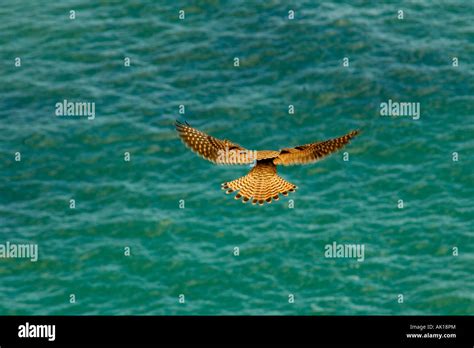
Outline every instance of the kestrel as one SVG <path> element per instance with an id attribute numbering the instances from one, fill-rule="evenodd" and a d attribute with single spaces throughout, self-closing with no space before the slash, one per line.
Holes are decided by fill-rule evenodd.
<path id="1" fill-rule="evenodd" d="M 234 199 L 242 199 L 243 204 L 251 200 L 253 204 L 258 204 L 262 205 L 279 199 L 279 194 L 286 196 L 297 189 L 297 186 L 281 178 L 277 173 L 277 165 L 292 165 L 313 163 L 340 149 L 360 132 L 355 130 L 343 136 L 325 141 L 316 142 L 291 148 L 285 148 L 277 151 L 269 150 L 248 150 L 228 140 L 221 140 L 211 136 L 192 127 L 187 123 L 176 122 L 176 129 L 183 142 L 193 151 L 204 158 L 216 164 L 237 165 L 255 164 L 248 174 L 235 180 L 221 184 L 227 194 L 238 191 Z"/>

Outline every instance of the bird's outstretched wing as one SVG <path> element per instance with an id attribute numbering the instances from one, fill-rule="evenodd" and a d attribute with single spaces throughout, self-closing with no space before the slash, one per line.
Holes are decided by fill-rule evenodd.
<path id="1" fill-rule="evenodd" d="M 292 165 L 312 163 L 338 150 L 348 143 L 350 139 L 356 136 L 359 132 L 357 129 L 345 135 L 337 138 L 324 141 L 298 146 L 294 148 L 286 148 L 281 150 L 279 155 L 272 162 L 277 165 Z"/>
<path id="2" fill-rule="evenodd" d="M 176 120 L 176 129 L 180 137 L 189 148 L 204 158 L 216 164 L 252 164 L 256 158 L 256 151 L 248 150 L 227 140 L 221 140 L 206 134 L 192 127 L 187 123 L 184 124 Z"/>

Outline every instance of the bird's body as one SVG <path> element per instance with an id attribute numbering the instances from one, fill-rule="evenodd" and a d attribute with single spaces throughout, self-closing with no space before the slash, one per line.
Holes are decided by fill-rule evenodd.
<path id="1" fill-rule="evenodd" d="M 214 163 L 219 164 L 255 164 L 248 174 L 235 180 L 221 184 L 228 194 L 238 191 L 234 199 L 241 199 L 245 203 L 251 200 L 253 204 L 271 203 L 273 199 L 278 201 L 280 193 L 285 196 L 296 190 L 297 186 L 281 178 L 277 173 L 277 165 L 291 165 L 312 163 L 341 148 L 360 132 L 353 131 L 341 137 L 290 148 L 286 148 L 278 151 L 270 150 L 248 150 L 227 140 L 220 140 L 193 128 L 188 124 L 183 124 L 177 121 L 176 128 L 183 142 L 195 152 Z"/>
<path id="2" fill-rule="evenodd" d="M 260 160 L 271 159 L 275 158 L 279 155 L 280 151 L 266 150 L 258 150 L 257 153 L 257 161 Z"/>

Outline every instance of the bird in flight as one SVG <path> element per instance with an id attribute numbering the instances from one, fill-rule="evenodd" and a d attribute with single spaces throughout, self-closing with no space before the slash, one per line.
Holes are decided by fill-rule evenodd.
<path id="1" fill-rule="evenodd" d="M 277 165 L 293 165 L 313 163 L 340 149 L 359 133 L 358 129 L 340 137 L 290 148 L 285 148 L 277 151 L 269 150 L 248 150 L 228 140 L 221 140 L 200 131 L 190 126 L 187 122 L 183 123 L 176 121 L 176 129 L 183 142 L 193 151 L 204 158 L 216 164 L 231 165 L 238 165 L 255 164 L 248 174 L 235 180 L 223 183 L 222 188 L 229 194 L 236 191 L 235 199 L 242 199 L 243 203 L 250 202 L 262 205 L 266 202 L 270 203 L 274 200 L 278 200 L 280 194 L 287 196 L 289 192 L 295 192 L 297 186 L 285 180 L 277 174 Z"/>

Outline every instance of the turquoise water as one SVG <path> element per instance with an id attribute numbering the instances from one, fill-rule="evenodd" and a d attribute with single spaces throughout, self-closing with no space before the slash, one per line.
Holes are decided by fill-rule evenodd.
<path id="1" fill-rule="evenodd" d="M 474 88 L 474 5 L 473 1 L 347 2 L 299 2 L 291 6 L 282 1 L 251 2 L 229 1 L 161 2 L 151 1 L 8 1 L 0 6 L 0 164 L 0 243 L 37 243 L 40 252 L 37 263 L 24 259 L 0 258 L 0 314 L 143 314 L 147 315 L 204 314 L 367 315 L 474 314 L 473 150 Z M 216 137 L 227 138 L 251 149 L 277 149 L 335 137 L 357 128 L 363 133 L 343 150 L 313 165 L 278 168 L 281 176 L 300 187 L 297 193 L 264 207 L 240 204 L 220 191 L 220 184 L 244 175 L 250 168 L 214 166 L 183 147 L 172 126 L 175 119 L 184 120 Z M 95 103 L 95 119 L 55 116 L 55 104 L 64 100 Z M 421 118 L 379 116 L 380 103 L 390 100 L 420 103 Z M 325 257 L 326 244 L 364 244 L 365 260 Z M 295 10 L 295 20 L 288 20 L 288 10 Z M 130 67 L 124 67 L 124 57 L 132 59 Z M 404 20 L 397 19 L 399 9 L 404 10 Z M 181 9 L 185 10 L 185 20 L 177 18 Z M 15 67 L 15 57 L 21 57 L 21 67 Z M 343 57 L 349 57 L 349 67 L 343 67 Z M 295 114 L 288 114 L 288 105 L 295 106 Z M 234 67 L 234 57 L 240 58 L 240 67 Z M 130 152 L 130 162 L 124 161 L 124 152 Z M 70 209 L 70 198 L 76 201 L 76 209 Z M 458 58 L 459 66 L 453 68 L 453 56 Z M 70 10 L 76 10 L 76 19 L 70 19 Z M 185 105 L 185 115 L 179 113 L 179 105 Z M 349 152 L 349 161 L 343 160 L 343 151 Z M 21 152 L 21 161 L 15 161 L 15 152 Z M 179 294 L 185 294 L 185 303 L 179 303 Z M 233 255 L 235 246 L 240 248 L 240 256 Z M 132 255 L 123 255 L 128 246 Z"/>

